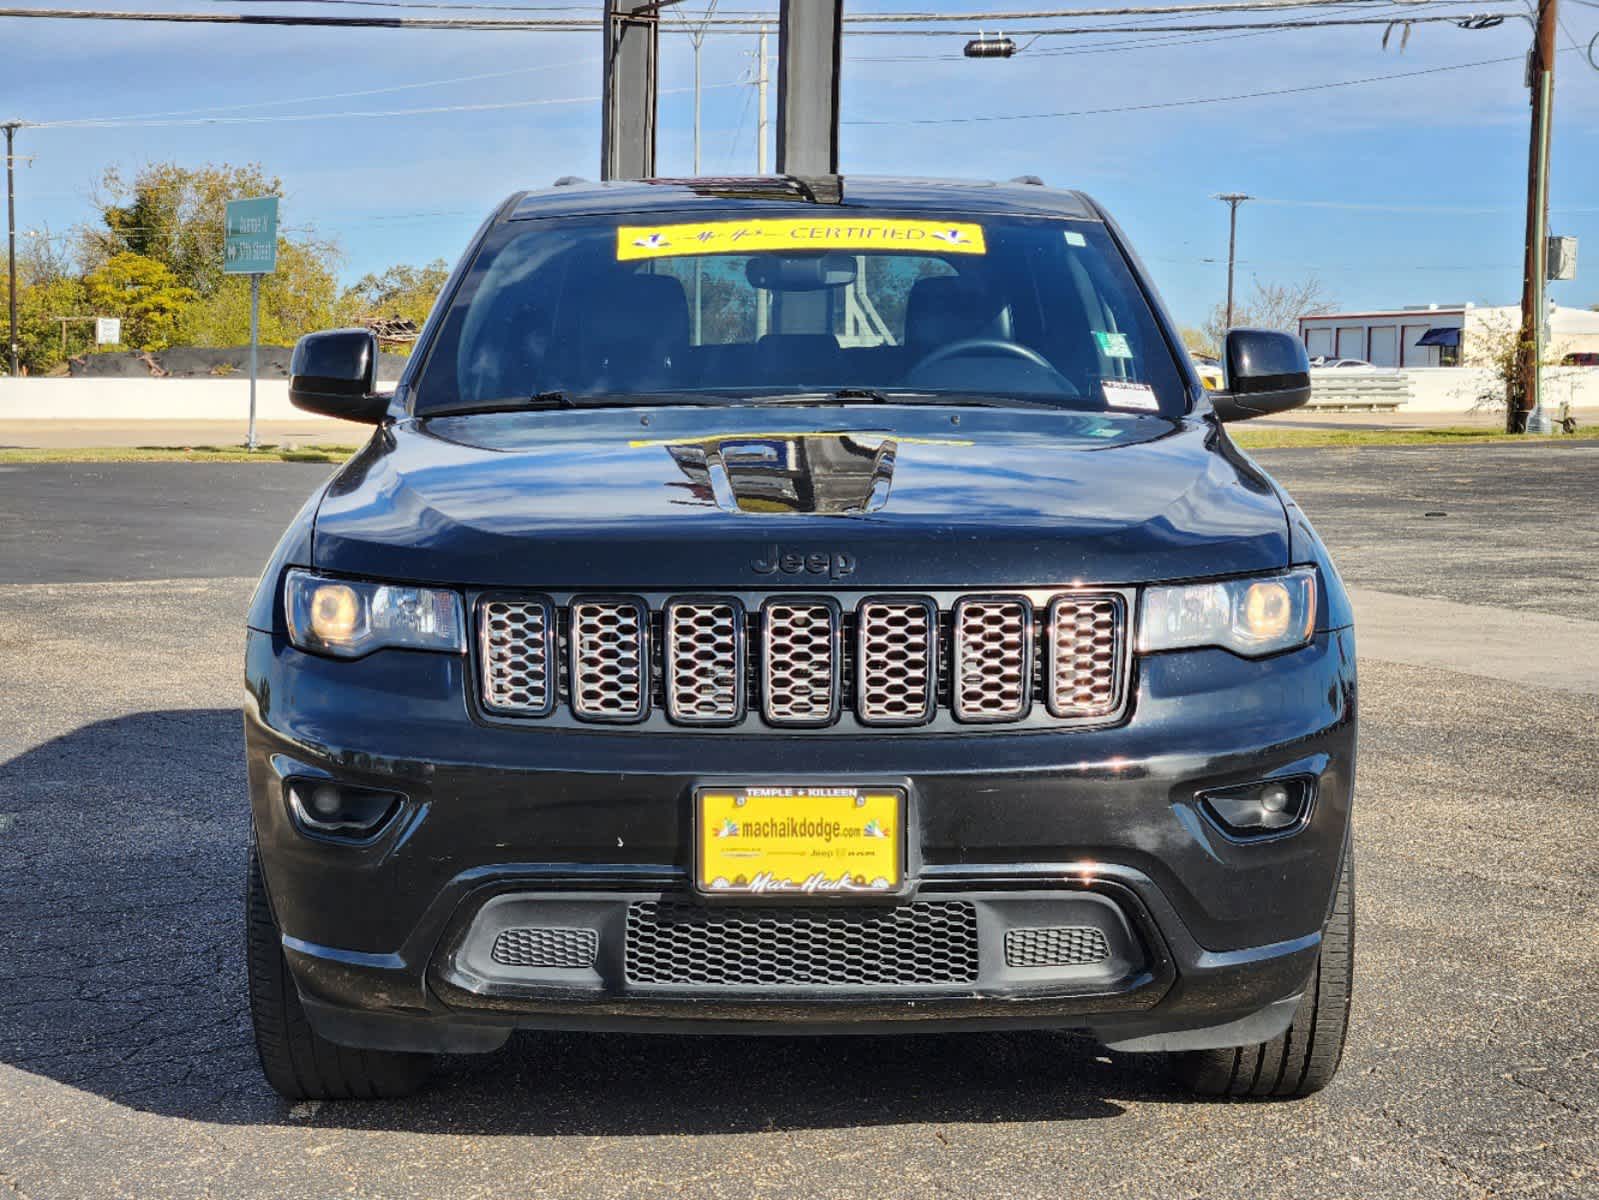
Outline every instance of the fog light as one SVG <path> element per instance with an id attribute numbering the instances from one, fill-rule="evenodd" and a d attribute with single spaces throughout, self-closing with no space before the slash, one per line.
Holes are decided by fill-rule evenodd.
<path id="1" fill-rule="evenodd" d="M 298 779 L 287 783 L 288 803 L 297 824 L 304 830 L 323 836 L 360 840 L 375 834 L 399 807 L 402 797 L 396 793 L 381 790 L 346 786 L 328 781 Z"/>
<path id="2" fill-rule="evenodd" d="M 1239 838 L 1253 838 L 1279 834 L 1300 825 L 1308 813 L 1312 791 L 1311 781 L 1307 777 L 1275 780 L 1201 793 L 1198 800 L 1207 815 L 1229 835 Z"/>

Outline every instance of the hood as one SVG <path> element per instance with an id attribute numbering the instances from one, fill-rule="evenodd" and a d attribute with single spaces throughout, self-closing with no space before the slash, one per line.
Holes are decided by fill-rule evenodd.
<path id="1" fill-rule="evenodd" d="M 1270 480 L 1207 421 L 1024 409 L 874 406 L 870 407 L 671 407 L 468 415 L 404 421 L 383 431 L 333 479 L 316 518 L 313 555 L 321 569 L 398 580 L 559 590 L 805 587 L 916 588 L 1041 585 L 1077 581 L 1114 584 L 1271 569 L 1288 564 L 1285 512 Z"/>

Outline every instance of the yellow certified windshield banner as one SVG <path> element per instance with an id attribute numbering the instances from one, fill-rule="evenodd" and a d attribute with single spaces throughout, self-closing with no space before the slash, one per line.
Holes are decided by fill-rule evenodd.
<path id="1" fill-rule="evenodd" d="M 649 226 L 620 226 L 617 231 L 617 261 L 624 261 L 712 254 L 791 250 L 888 251 L 985 255 L 984 229 L 978 224 L 890 218 L 811 218 L 758 219 Z"/>

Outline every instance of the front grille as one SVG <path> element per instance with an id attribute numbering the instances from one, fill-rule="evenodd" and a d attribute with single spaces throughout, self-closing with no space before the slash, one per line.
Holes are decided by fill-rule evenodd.
<path id="1" fill-rule="evenodd" d="M 978 977 L 977 908 L 967 901 L 921 902 L 885 909 L 710 907 L 670 901 L 646 901 L 629 904 L 626 923 L 625 970 L 629 983 L 765 988 L 858 987 L 926 987 L 975 983 Z"/>
<path id="2" fill-rule="evenodd" d="M 1053 715 L 1064 718 L 1089 718 L 1113 713 L 1120 705 L 1122 655 L 1120 643 L 1125 634 L 1122 599 L 1114 596 L 1082 597 L 1069 595 L 1057 598 L 1050 606 L 1051 649 L 1048 676 L 1048 708 Z"/>
<path id="3" fill-rule="evenodd" d="M 554 641 L 554 621 L 551 606 L 544 600 L 491 600 L 482 601 L 478 610 L 484 705 L 492 710 L 530 716 L 543 716 L 552 710 L 555 702 Z"/>
<path id="4" fill-rule="evenodd" d="M 951 688 L 955 715 L 965 721 L 1012 721 L 1025 714 L 1029 704 L 1033 662 L 1031 607 L 1026 599 L 1019 597 L 964 599 L 957 604 L 954 618 L 955 636 L 954 680 Z"/>
<path id="5" fill-rule="evenodd" d="M 840 697 L 839 608 L 829 600 L 771 600 L 763 607 L 763 702 L 766 719 L 776 725 L 818 725 L 831 723 L 837 716 Z"/>
<path id="6" fill-rule="evenodd" d="M 571 704 L 577 716 L 595 720 L 635 721 L 646 713 L 649 693 L 647 640 L 648 624 L 646 609 L 639 601 L 623 600 L 579 600 L 571 604 Z"/>
<path id="7" fill-rule="evenodd" d="M 1004 594 L 879 595 L 845 603 L 832 596 L 787 594 L 529 596 L 490 594 L 477 598 L 478 695 L 484 713 L 508 718 L 715 727 L 773 727 L 810 731 L 834 726 L 954 729 L 957 723 L 1022 724 L 1034 727 L 1105 723 L 1119 719 L 1129 701 L 1131 652 L 1130 603 L 1123 591 L 1033 591 Z"/>
<path id="8" fill-rule="evenodd" d="M 1004 944 L 1007 967 L 1055 967 L 1087 965 L 1105 961 L 1111 954 L 1105 934 L 1096 927 L 1076 927 L 1066 926 L 1011 929 L 1006 931 Z"/>
<path id="9" fill-rule="evenodd" d="M 745 666 L 743 652 L 745 618 L 742 607 L 734 601 L 713 599 L 704 601 L 674 601 L 667 607 L 664 619 L 666 655 L 666 702 L 672 719 L 691 724 L 715 724 L 735 721 L 743 715 Z"/>
<path id="10" fill-rule="evenodd" d="M 494 939 L 490 956 L 496 964 L 517 967 L 558 968 L 585 968 L 594 965 L 598 950 L 598 933 L 590 928 L 527 927 L 502 930 Z"/>
<path id="11" fill-rule="evenodd" d="M 935 701 L 937 612 L 929 600 L 894 600 L 863 601 L 857 616 L 857 712 L 863 721 L 875 724 L 921 724 L 931 717 Z"/>

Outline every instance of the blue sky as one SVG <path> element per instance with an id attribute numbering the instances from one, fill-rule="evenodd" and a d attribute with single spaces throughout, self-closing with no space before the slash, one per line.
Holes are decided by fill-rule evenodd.
<path id="1" fill-rule="evenodd" d="M 1004 177 L 1025 173 L 1095 193 L 1127 228 L 1180 322 L 1198 323 L 1225 288 L 1226 210 L 1211 195 L 1237 189 L 1262 198 L 1240 210 L 1240 280 L 1296 281 L 1314 273 L 1340 307 L 1519 300 L 1528 108 L 1519 61 L 1259 99 L 1066 117 L 945 124 L 901 123 L 982 115 L 1073 112 L 1278 90 L 1522 55 L 1530 39 L 1527 22 L 1515 20 L 1475 33 L 1444 25 L 1416 25 L 1403 53 L 1376 28 L 1298 30 L 1133 47 L 1120 35 L 1040 39 L 1011 60 L 965 61 L 958 51 L 973 30 L 954 25 L 940 37 L 847 39 L 842 164 L 845 172 Z M 284 224 L 311 227 L 340 243 L 347 280 L 398 261 L 454 260 L 487 210 L 510 191 L 598 168 L 599 35 L 291 29 L 0 20 L 0 115 L 41 122 L 178 113 L 275 118 L 458 105 L 519 105 L 478 111 L 229 124 L 41 128 L 20 133 L 18 228 L 62 233 L 95 216 L 86 193 L 106 166 L 153 162 L 258 161 L 285 180 Z M 1551 229 L 1584 240 L 1580 279 L 1552 286 L 1561 304 L 1599 304 L 1599 75 L 1575 49 L 1558 58 Z M 703 52 L 702 169 L 707 173 L 753 172 L 756 152 L 752 36 L 712 33 Z M 660 173 L 688 174 L 691 162 L 691 42 L 663 37 Z M 105 7 L 368 13 L 380 10 L 285 3 L 263 6 L 183 0 L 106 0 Z M 999 0 L 852 0 L 849 11 L 994 11 Z M 1599 29 L 1599 6 L 1565 3 L 1561 46 L 1586 45 Z M 1507 1 L 1433 2 L 1430 12 L 1511 11 Z M 738 0 L 727 8 L 776 10 L 776 0 Z"/>

